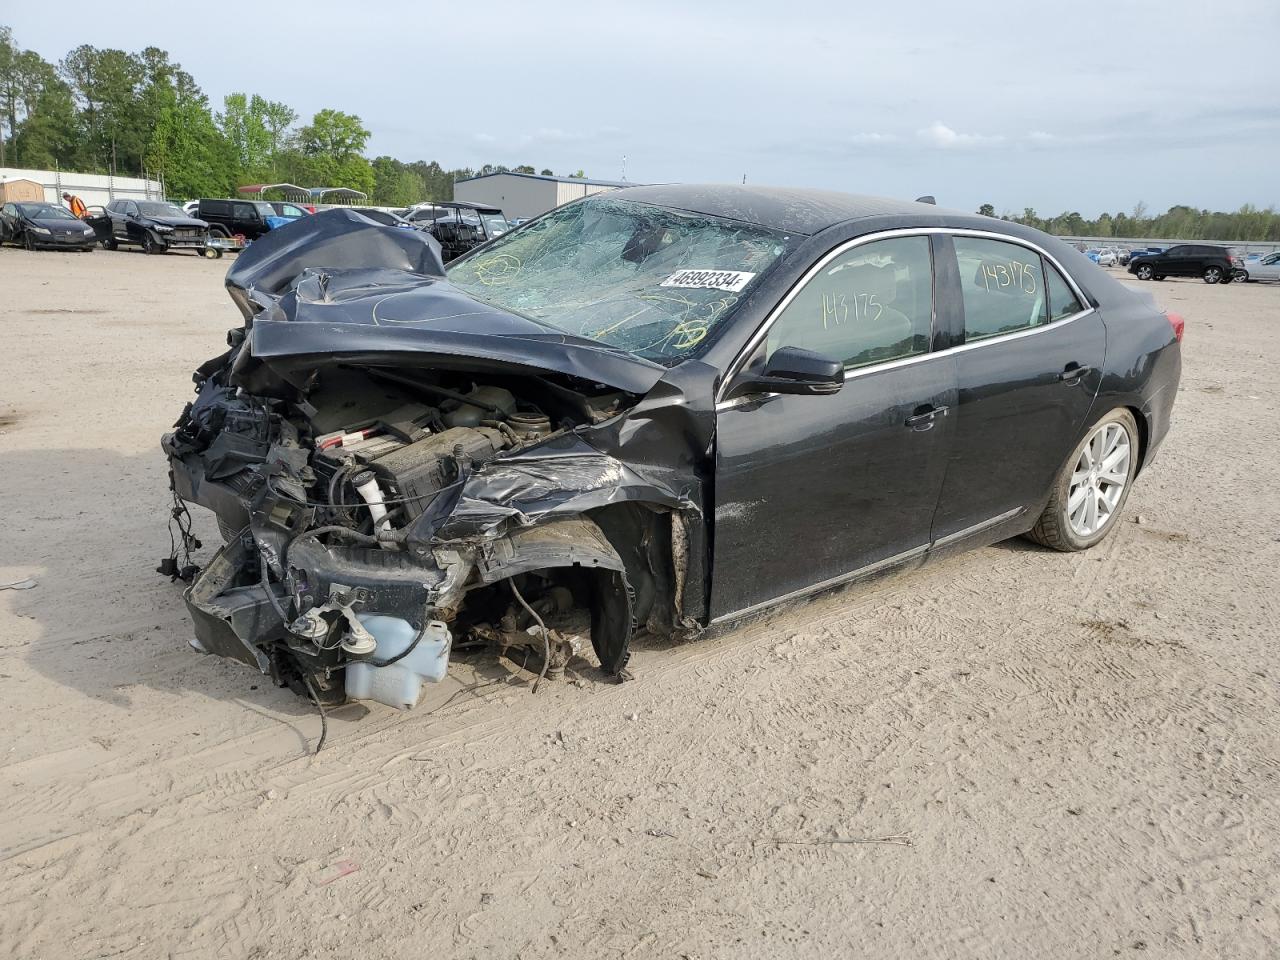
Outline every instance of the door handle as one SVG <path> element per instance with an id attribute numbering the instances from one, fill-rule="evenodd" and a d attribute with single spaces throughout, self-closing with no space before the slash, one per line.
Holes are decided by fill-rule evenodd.
<path id="1" fill-rule="evenodd" d="M 945 416 L 949 408 L 945 405 L 930 406 L 918 408 L 916 413 L 906 419 L 905 426 L 917 432 L 921 432 L 931 429 L 937 417 Z"/>
<path id="2" fill-rule="evenodd" d="M 1093 367 L 1086 365 L 1081 365 L 1073 362 L 1066 367 L 1063 372 L 1058 375 L 1058 379 L 1063 382 L 1072 383 L 1077 382 L 1085 376 L 1093 372 Z"/>

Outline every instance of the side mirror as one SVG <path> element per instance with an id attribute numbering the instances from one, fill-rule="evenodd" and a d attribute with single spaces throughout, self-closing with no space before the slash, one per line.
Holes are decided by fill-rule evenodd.
<path id="1" fill-rule="evenodd" d="M 844 385 L 844 367 L 842 362 L 802 348 L 786 346 L 777 349 L 760 372 L 740 374 L 725 399 L 731 399 L 741 396 L 767 393 L 797 395 L 827 395 L 836 393 Z"/>

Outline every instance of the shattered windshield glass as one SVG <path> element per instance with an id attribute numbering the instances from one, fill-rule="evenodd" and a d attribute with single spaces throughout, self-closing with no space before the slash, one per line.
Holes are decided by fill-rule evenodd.
<path id="1" fill-rule="evenodd" d="M 447 269 L 450 281 L 474 297 L 547 323 L 568 333 L 593 339 L 668 365 L 692 355 L 715 326 L 724 322 L 744 295 L 788 248 L 793 238 L 762 227 L 623 200 L 591 198 L 557 209 L 524 228 L 503 236 Z"/>

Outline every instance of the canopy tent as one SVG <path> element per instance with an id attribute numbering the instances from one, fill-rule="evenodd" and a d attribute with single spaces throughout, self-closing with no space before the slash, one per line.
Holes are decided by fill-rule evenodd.
<path id="1" fill-rule="evenodd" d="M 309 200 L 313 192 L 307 188 L 289 183 L 277 183 L 273 184 L 262 184 L 241 186 L 237 188 L 237 192 L 244 194 L 255 195 L 260 197 L 270 190 L 279 190 L 283 193 L 286 200 L 297 202 L 305 202 Z"/>
<path id="2" fill-rule="evenodd" d="M 367 194 L 350 188 L 340 187 L 328 187 L 326 188 L 311 188 L 309 192 L 311 201 L 318 203 L 324 202 L 324 197 L 333 195 L 334 199 L 327 202 L 332 202 L 349 204 L 367 200 Z"/>

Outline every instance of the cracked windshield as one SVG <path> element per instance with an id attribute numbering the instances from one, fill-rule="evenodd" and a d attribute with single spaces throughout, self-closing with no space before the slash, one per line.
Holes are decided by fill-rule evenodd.
<path id="1" fill-rule="evenodd" d="M 790 236 L 747 224 L 620 200 L 588 199 L 559 209 L 449 268 L 450 281 L 473 296 L 533 318 L 574 335 L 589 338 L 668 365 L 695 354 L 710 332 L 728 317 L 747 291 L 768 271 L 793 241 Z"/>

